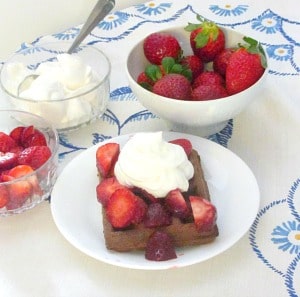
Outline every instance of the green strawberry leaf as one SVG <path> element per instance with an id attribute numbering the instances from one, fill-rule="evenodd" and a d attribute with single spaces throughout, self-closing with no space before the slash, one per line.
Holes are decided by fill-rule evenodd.
<path id="1" fill-rule="evenodd" d="M 155 82 L 155 81 L 159 80 L 162 76 L 161 70 L 159 66 L 157 65 L 151 64 L 147 66 L 145 70 L 145 74 L 153 81 Z"/>
<path id="2" fill-rule="evenodd" d="M 145 82 L 142 82 L 138 84 L 143 87 L 143 88 L 147 90 L 152 91 L 152 87 L 149 83 Z"/>
<path id="3" fill-rule="evenodd" d="M 205 32 L 201 31 L 203 32 L 198 33 L 195 38 L 194 41 L 195 39 L 196 44 L 196 48 L 201 48 L 205 46 L 208 42 L 209 38 L 209 34 L 208 36 Z"/>
<path id="4" fill-rule="evenodd" d="M 246 37 L 246 36 L 242 39 L 247 43 L 245 44 L 239 44 L 239 46 L 245 48 L 250 53 L 259 55 L 261 60 L 261 64 L 265 69 L 267 66 L 267 61 L 265 53 L 261 44 L 256 40 L 250 37 Z"/>
<path id="5" fill-rule="evenodd" d="M 175 59 L 171 57 L 164 57 L 162 60 L 162 66 L 165 72 L 167 73 L 171 73 L 172 71 L 172 69 L 175 64 Z"/>

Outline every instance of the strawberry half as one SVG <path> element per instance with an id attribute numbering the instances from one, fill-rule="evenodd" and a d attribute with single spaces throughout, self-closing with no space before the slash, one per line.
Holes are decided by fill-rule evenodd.
<path id="1" fill-rule="evenodd" d="M 199 232 L 206 231 L 210 231 L 215 226 L 217 217 L 217 213 L 216 208 L 212 203 L 205 199 L 201 197 L 195 196 L 190 196 L 189 198 L 192 210 L 194 221 L 196 228 Z"/>
<path id="2" fill-rule="evenodd" d="M 18 154 L 10 152 L 8 152 L 4 153 L 0 152 L 0 171 L 2 171 L 7 170 L 12 168 L 18 164 Z"/>
<path id="3" fill-rule="evenodd" d="M 115 191 L 111 196 L 107 204 L 106 209 L 106 214 L 108 220 L 114 228 L 126 228 L 132 224 L 140 222 L 145 214 L 146 210 L 146 205 L 143 200 L 134 194 L 127 188 L 122 188 Z"/>
<path id="4" fill-rule="evenodd" d="M 99 147 L 96 152 L 96 165 L 101 177 L 104 178 L 114 176 L 114 169 L 115 163 L 116 163 L 120 153 L 120 147 L 118 143 L 108 143 Z"/>
<path id="5" fill-rule="evenodd" d="M 9 194 L 9 200 L 6 205 L 7 210 L 8 209 L 13 209 L 21 207 L 32 194 L 32 186 L 30 182 L 25 180 L 22 180 L 18 181 L 13 182 L 15 183 L 10 184 L 7 186 Z"/>
<path id="6" fill-rule="evenodd" d="M 12 137 L 11 137 L 7 134 L 3 132 L 0 132 L 0 152 L 7 153 L 5 152 L 10 152 L 13 148 L 17 146 L 17 144 Z"/>
<path id="7" fill-rule="evenodd" d="M 187 204 L 180 190 L 176 189 L 169 192 L 165 199 L 165 203 L 168 209 L 174 216 L 182 219 L 186 219 L 191 213 L 190 209 Z"/>
<path id="8" fill-rule="evenodd" d="M 1 208 L 5 207 L 7 203 L 9 200 L 9 194 L 6 186 L 0 184 L 0 208 Z"/>
<path id="9" fill-rule="evenodd" d="M 104 206 L 102 207 L 106 207 L 109 200 L 111 196 L 116 190 L 121 188 L 125 188 L 125 186 L 121 185 L 115 177 L 109 177 L 111 178 L 106 178 L 101 180 L 99 184 L 98 184 L 96 188 L 97 200 Z"/>
<path id="10" fill-rule="evenodd" d="M 165 232 L 161 231 L 155 231 L 149 238 L 146 246 L 145 253 L 145 258 L 149 260 L 156 261 L 163 261 L 177 258 L 172 238 L 171 239 L 170 235 Z"/>
<path id="11" fill-rule="evenodd" d="M 27 148 L 26 148 L 19 154 L 18 159 L 18 163 L 21 165 L 28 165 L 32 167 L 35 170 L 42 166 L 51 156 L 51 151 L 49 147 L 47 146 L 31 146 Z"/>
<path id="12" fill-rule="evenodd" d="M 147 212 L 144 219 L 144 223 L 145 227 L 149 228 L 153 228 L 157 227 L 166 226 L 170 225 L 172 222 L 172 218 L 170 214 L 166 210 L 158 201 L 157 203 L 153 203 L 148 206 Z"/>

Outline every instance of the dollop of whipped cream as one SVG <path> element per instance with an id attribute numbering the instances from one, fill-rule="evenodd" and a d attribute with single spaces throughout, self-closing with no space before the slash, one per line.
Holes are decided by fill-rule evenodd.
<path id="1" fill-rule="evenodd" d="M 146 132 L 144 133 L 138 133 L 131 137 L 122 149 L 115 167 L 115 175 L 120 183 L 129 187 L 135 186 L 143 189 L 158 198 L 163 198 L 172 190 L 177 188 L 183 191 L 187 191 L 189 186 L 189 180 L 194 176 L 194 169 L 185 152 L 181 146 L 165 141 L 162 136 L 162 132 Z"/>
<path id="2" fill-rule="evenodd" d="M 56 56 L 57 60 L 42 63 L 30 74 L 35 74 L 40 75 L 19 94 L 20 97 L 38 101 L 62 99 L 75 96 L 85 90 L 90 89 L 98 82 L 97 78 L 91 67 L 82 61 L 82 59 L 77 56 L 64 53 Z M 25 74 L 25 76 L 31 73 L 25 71 L 21 64 L 16 64 L 10 69 L 14 72 L 12 76 L 16 77 L 20 77 Z M 19 90 L 16 87 L 15 93 Z"/>
<path id="3" fill-rule="evenodd" d="M 57 55 L 55 60 L 44 62 L 39 65 L 36 70 L 30 70 L 22 62 L 13 62 L 6 66 L 6 88 L 17 97 L 20 91 L 19 97 L 32 100 L 30 101 L 14 101 L 15 107 L 37 114 L 48 119 L 58 128 L 65 128 L 69 126 L 75 126 L 89 120 L 93 106 L 97 106 L 98 99 L 96 90 L 89 93 L 85 93 L 97 85 L 100 79 L 97 73 L 78 56 L 65 53 Z M 32 81 L 28 80 L 25 86 L 22 83 L 25 77 L 32 74 L 37 74 L 38 77 Z M 70 100 L 62 100 L 60 99 L 74 98 Z M 19 90 L 20 84 L 22 84 L 22 90 Z"/>

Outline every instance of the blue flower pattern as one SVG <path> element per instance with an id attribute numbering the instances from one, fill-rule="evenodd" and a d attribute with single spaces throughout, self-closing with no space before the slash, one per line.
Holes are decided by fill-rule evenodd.
<path id="1" fill-rule="evenodd" d="M 300 182 L 298 179 L 292 186 L 286 198 L 274 201 L 263 207 L 259 212 L 249 232 L 249 242 L 254 252 L 262 263 L 283 278 L 284 283 L 290 296 L 298 296 L 295 287 L 295 274 L 300 268 L 300 221 L 299 204 L 296 208 L 295 194 L 297 193 Z M 229 4 L 219 5 L 210 5 L 208 9 L 212 15 L 216 17 L 217 23 L 228 27 L 237 28 L 249 25 L 252 31 L 265 36 L 264 46 L 269 58 L 269 75 L 283 76 L 299 75 L 300 65 L 295 60 L 295 51 L 299 51 L 299 44 L 283 30 L 285 25 L 297 26 L 297 30 L 300 31 L 300 22 L 290 21 L 269 10 L 263 11 L 256 17 L 250 19 L 246 18 L 249 6 L 242 3 L 234 6 Z M 180 21 L 184 14 L 190 14 L 190 19 L 196 16 L 198 8 L 187 5 L 183 7 L 169 2 L 151 1 L 143 4 L 136 5 L 129 9 L 121 12 L 116 12 L 106 17 L 98 26 L 97 31 L 92 34 L 89 43 L 94 44 L 116 42 L 128 36 L 141 27 L 150 23 L 156 24 L 168 22 L 173 23 Z M 127 85 L 122 85 L 112 90 L 110 102 L 107 111 L 100 120 L 98 132 L 93 132 L 89 145 L 98 143 L 115 136 L 126 133 L 126 127 L 135 122 L 141 124 L 160 120 L 141 106 L 139 110 L 131 111 L 130 107 L 132 103 L 136 103 L 136 99 Z M 257 239 L 260 223 L 266 215 L 270 215 L 273 209 L 285 206 L 289 211 L 289 218 L 277 225 L 271 230 L 268 238 L 273 248 L 291 257 L 290 265 L 284 271 L 266 257 L 267 252 L 262 249 Z M 60 144 L 64 148 L 60 155 L 61 160 L 74 153 L 80 152 L 88 147 L 78 146 L 71 141 L 68 134 L 60 134 Z M 232 135 L 234 128 L 234 120 L 230 120 L 225 128 L 217 134 L 209 136 L 208 138 L 226 147 Z M 80 28 L 73 28 L 61 33 L 51 35 L 54 40 L 70 40 L 74 39 Z M 127 117 L 122 119 L 113 110 L 113 104 L 126 104 Z M 282 43 L 273 45 L 271 36 L 280 33 Z M 101 124 L 114 130 L 113 136 L 102 129 Z M 283 70 L 280 63 L 288 63 L 291 67 L 289 72 Z M 111 37 L 108 33 L 118 27 L 118 35 Z M 22 48 L 30 47 L 30 45 L 23 44 Z M 35 40 L 37 44 L 40 39 Z"/>

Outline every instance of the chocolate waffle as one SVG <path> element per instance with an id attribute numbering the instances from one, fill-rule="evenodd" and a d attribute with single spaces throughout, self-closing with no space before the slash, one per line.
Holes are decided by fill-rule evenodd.
<path id="1" fill-rule="evenodd" d="M 121 252 L 126 252 L 136 250 L 141 250 L 145 249 L 148 239 L 153 232 L 158 229 L 168 233 L 173 239 L 174 245 L 177 247 L 189 246 L 205 244 L 213 241 L 219 235 L 217 225 L 213 226 L 212 230 L 199 232 L 196 228 L 192 218 L 186 220 L 182 220 L 176 217 L 172 216 L 172 222 L 170 225 L 156 228 L 146 228 L 143 223 L 121 230 L 114 229 L 107 219 L 104 208 L 102 208 L 103 226 L 103 232 L 107 249 L 113 250 Z M 186 198 L 191 195 L 200 196 L 210 201 L 210 196 L 208 187 L 202 169 L 200 155 L 193 149 L 189 156 L 189 159 L 194 168 L 194 176 L 189 182 L 189 188 L 187 192 L 183 193 Z"/>

